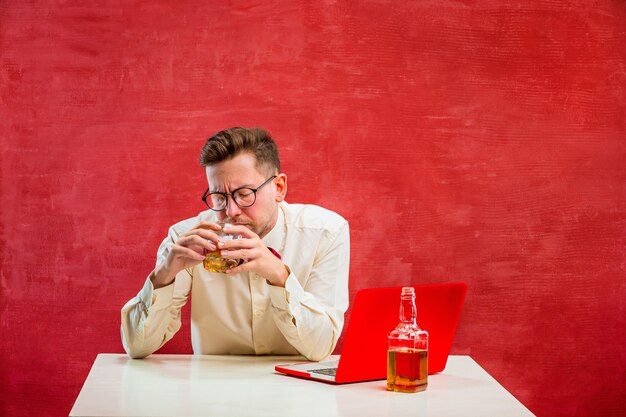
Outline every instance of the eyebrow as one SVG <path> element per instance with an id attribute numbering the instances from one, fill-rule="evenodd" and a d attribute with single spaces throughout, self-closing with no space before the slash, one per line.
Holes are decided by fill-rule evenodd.
<path id="1" fill-rule="evenodd" d="M 254 186 L 250 184 L 246 184 L 233 189 L 233 191 L 231 191 L 231 193 L 238 190 L 242 188 L 249 188 L 254 189 Z M 220 193 L 227 194 L 226 192 L 218 190 L 212 189 L 210 189 L 210 192 L 213 193 L 219 192 Z"/>

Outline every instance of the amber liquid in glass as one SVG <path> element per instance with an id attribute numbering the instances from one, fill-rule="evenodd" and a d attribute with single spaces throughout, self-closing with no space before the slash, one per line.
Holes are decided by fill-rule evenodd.
<path id="1" fill-rule="evenodd" d="M 388 390 L 399 392 L 416 392 L 423 391 L 427 388 L 428 372 L 428 359 L 427 350 L 423 350 L 410 348 L 401 348 L 393 350 L 388 350 L 388 359 L 387 386 Z"/>
<path id="2" fill-rule="evenodd" d="M 221 257 L 219 251 L 208 252 L 205 258 L 203 264 L 204 268 L 209 272 L 215 272 L 222 273 L 237 266 L 238 261 L 234 259 L 226 259 Z"/>

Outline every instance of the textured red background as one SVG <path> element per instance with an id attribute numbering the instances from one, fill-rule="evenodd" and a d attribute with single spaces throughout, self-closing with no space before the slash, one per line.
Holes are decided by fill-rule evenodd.
<path id="1" fill-rule="evenodd" d="M 203 209 L 199 198 L 207 183 L 197 157 L 206 136 L 232 125 L 267 127 L 278 140 L 289 181 L 289 201 L 315 203 L 337 211 L 350 220 L 352 241 L 351 294 L 363 287 L 466 280 L 470 288 L 453 350 L 472 357 L 538 416 L 623 416 L 626 412 L 626 110 L 626 1 L 286 1 L 275 4 L 257 1 L 134 2 L 12 1 L 0 1 L 1 326 L 0 409 L 1 416 L 67 416 L 97 353 L 122 352 L 118 327 L 121 306 L 137 292 L 153 265 L 155 252 L 169 225 Z M 163 351 L 190 352 L 187 311 L 183 330 Z"/>

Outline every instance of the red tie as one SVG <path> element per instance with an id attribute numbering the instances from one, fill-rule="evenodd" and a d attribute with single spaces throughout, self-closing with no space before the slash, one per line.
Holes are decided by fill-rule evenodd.
<path id="1" fill-rule="evenodd" d="M 282 259 L 281 255 L 276 251 L 273 248 L 269 247 L 268 248 L 272 253 L 275 256 L 279 259 Z"/>

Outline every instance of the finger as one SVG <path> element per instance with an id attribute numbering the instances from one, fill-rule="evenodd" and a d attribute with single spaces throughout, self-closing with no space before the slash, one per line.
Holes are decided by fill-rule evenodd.
<path id="1" fill-rule="evenodd" d="M 204 239 L 209 241 L 216 245 L 218 242 L 222 241 L 222 240 L 219 235 L 218 235 L 212 231 L 211 231 L 204 229 L 196 229 L 195 231 L 195 235 L 199 236 Z"/>
<path id="2" fill-rule="evenodd" d="M 188 231 L 180 235 L 181 238 L 196 235 L 198 235 L 206 239 L 213 240 L 213 241 L 218 240 L 219 240 L 219 236 L 214 231 L 206 229 L 199 228 L 195 228 Z"/>
<path id="3" fill-rule="evenodd" d="M 222 229 L 224 233 L 232 235 L 238 235 L 244 238 L 250 239 L 254 238 L 258 238 L 258 235 L 249 229 L 245 226 L 237 225 L 226 224 L 223 229 Z"/>
<path id="4" fill-rule="evenodd" d="M 242 250 L 220 250 L 220 254 L 223 258 L 236 259 L 242 259 L 246 260 L 255 259 L 255 252 L 251 250 L 244 249 Z"/>
<path id="5" fill-rule="evenodd" d="M 178 241 L 178 245 L 186 247 L 196 246 L 212 251 L 217 248 L 216 243 L 202 237 L 199 235 L 196 234 L 188 236 Z"/>
<path id="6" fill-rule="evenodd" d="M 237 274 L 242 272 L 246 272 L 252 270 L 254 267 L 253 263 L 247 262 L 245 262 L 234 268 L 230 269 L 226 271 L 225 270 L 226 274 L 233 274 L 231 275 Z"/>
<path id="7" fill-rule="evenodd" d="M 194 227 L 194 229 L 204 229 L 218 231 L 222 229 L 222 226 L 216 222 L 213 222 L 203 221 Z"/>
<path id="8" fill-rule="evenodd" d="M 225 240 L 221 243 L 218 243 L 218 247 L 221 249 L 228 250 L 252 249 L 260 245 L 260 240 L 256 239 L 249 239 L 237 239 Z"/>
<path id="9" fill-rule="evenodd" d="M 204 256 L 201 254 L 187 247 L 182 246 L 178 245 L 175 245 L 172 250 L 173 254 L 177 257 L 181 257 L 190 259 L 200 261 L 204 260 Z"/>
<path id="10" fill-rule="evenodd" d="M 181 235 L 177 242 L 179 244 L 185 244 L 185 242 L 194 242 L 193 236 L 198 236 L 204 240 L 208 240 L 216 244 L 220 241 L 220 237 L 213 232 L 207 230 L 201 229 L 193 229 Z"/>

